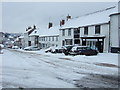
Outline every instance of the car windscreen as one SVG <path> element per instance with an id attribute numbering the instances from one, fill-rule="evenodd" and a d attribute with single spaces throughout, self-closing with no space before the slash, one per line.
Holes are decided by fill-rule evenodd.
<path id="1" fill-rule="evenodd" d="M 65 47 L 67 48 L 67 50 L 73 49 L 71 48 L 74 46 L 69 46 Z"/>

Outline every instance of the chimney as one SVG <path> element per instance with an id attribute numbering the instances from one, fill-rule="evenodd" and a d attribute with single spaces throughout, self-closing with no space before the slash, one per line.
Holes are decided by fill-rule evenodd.
<path id="1" fill-rule="evenodd" d="M 30 26 L 29 25 L 28 30 L 33 28 Z"/>
<path id="2" fill-rule="evenodd" d="M 60 22 L 60 26 L 64 25 L 65 24 L 65 20 L 61 20 Z"/>
<path id="3" fill-rule="evenodd" d="M 67 20 L 67 22 L 70 18 L 71 20 L 71 17 L 68 13 Z"/>
<path id="4" fill-rule="evenodd" d="M 28 31 L 28 28 L 26 28 L 26 31 Z"/>
<path id="5" fill-rule="evenodd" d="M 48 29 L 52 27 L 53 24 L 50 22 L 49 21 Z"/>
<path id="6" fill-rule="evenodd" d="M 36 29 L 36 26 L 34 24 L 33 29 Z"/>

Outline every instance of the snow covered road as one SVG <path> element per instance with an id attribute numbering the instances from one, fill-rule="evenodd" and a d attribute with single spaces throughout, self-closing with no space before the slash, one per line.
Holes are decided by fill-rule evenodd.
<path id="1" fill-rule="evenodd" d="M 56 55 L 42 54 L 32 53 L 19 51 L 13 50 L 4 50 L 4 54 L 2 55 L 0 55 L 0 57 L 3 57 L 1 63 L 2 61 L 2 87 L 10 88 L 10 87 L 20 88 L 18 87 L 27 88 L 71 88 L 78 87 L 82 88 L 87 87 L 97 88 L 101 87 L 108 88 L 117 88 L 118 86 L 118 81 L 117 83 L 118 77 L 118 69 L 117 65 L 116 65 L 113 67 L 105 67 L 100 65 L 93 62 L 92 61 L 93 58 L 97 60 L 97 58 L 95 57 L 93 57 L 88 58 L 87 56 L 77 57 L 76 58 L 82 59 L 80 60 L 74 60 L 74 58 L 68 56 L 61 57 Z M 83 61 L 83 57 L 84 59 L 86 61 Z M 115 62 L 112 63 L 115 64 L 117 63 Z M 90 58 L 91 58 L 91 62 L 90 63 Z M 116 57 L 113 58 L 116 59 Z"/>

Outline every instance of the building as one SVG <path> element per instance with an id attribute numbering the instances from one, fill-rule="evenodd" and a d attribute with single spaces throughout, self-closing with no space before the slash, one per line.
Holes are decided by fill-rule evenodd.
<path id="1" fill-rule="evenodd" d="M 14 46 L 18 46 L 20 48 L 24 48 L 25 41 L 24 40 L 24 36 L 22 35 L 18 37 L 14 40 Z"/>
<path id="2" fill-rule="evenodd" d="M 0 44 L 3 44 L 4 42 L 5 34 L 2 32 L 0 32 Z"/>
<path id="3" fill-rule="evenodd" d="M 109 16 L 110 14 L 118 12 L 117 7 L 114 6 L 114 7 L 107 8 L 103 10 L 98 11 L 78 17 L 79 18 L 72 19 L 65 23 L 60 30 L 60 42 L 61 42 L 60 46 L 69 45 L 76 45 L 74 44 L 89 46 L 93 48 L 98 50 L 100 52 L 108 52 L 110 47 L 110 20 L 111 20 Z"/>
<path id="4" fill-rule="evenodd" d="M 42 29 L 37 29 L 34 31 L 29 35 L 30 37 L 30 39 L 32 43 L 31 45 L 33 46 L 37 46 L 36 45 L 41 48 L 45 48 L 53 46 L 58 46 L 59 42 L 59 30 L 60 26 L 54 26 L 52 27 L 53 26 L 50 27 L 47 29 L 48 28 L 44 29 L 46 28 Z"/>
<path id="5" fill-rule="evenodd" d="M 24 34 L 24 46 L 22 47 L 26 47 L 31 46 L 31 41 L 29 36 L 36 28 L 35 24 L 33 27 L 30 27 L 26 28 L 26 32 Z"/>
<path id="6" fill-rule="evenodd" d="M 57 46 L 74 45 L 89 46 L 94 49 L 96 49 L 100 52 L 102 53 L 105 52 L 111 52 L 109 51 L 115 52 L 120 51 L 120 38 L 119 33 L 120 35 L 120 30 L 119 21 L 120 13 L 118 13 L 118 6 L 113 6 L 115 7 L 112 7 L 101 10 L 84 15 L 73 19 L 69 14 L 66 19 L 65 21 L 64 19 L 60 21 L 60 25 L 56 26 L 52 26 L 54 25 L 50 22 L 47 29 L 43 28 L 45 29 L 39 28 L 41 29 L 36 29 L 35 25 L 32 29 L 30 26 L 27 30 L 26 28 L 26 33 L 24 34 L 25 46 L 37 46 L 41 48 L 45 48 L 53 46 Z"/>
<path id="7" fill-rule="evenodd" d="M 117 53 L 115 52 L 120 52 L 120 21 L 119 23 L 120 19 L 120 13 L 113 13 L 115 14 L 111 14 L 110 17 L 110 42 L 111 52 L 115 53 L 113 52 Z"/>
<path id="8" fill-rule="evenodd" d="M 39 47 L 39 38 L 38 29 L 34 30 L 29 36 L 29 41 L 31 44 L 31 46 L 35 46 Z"/>

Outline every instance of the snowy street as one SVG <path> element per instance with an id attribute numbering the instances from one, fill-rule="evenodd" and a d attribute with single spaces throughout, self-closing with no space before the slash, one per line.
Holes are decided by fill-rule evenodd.
<path id="1" fill-rule="evenodd" d="M 4 54 L 0 54 L 0 58 L 2 58 L 0 62 L 2 62 L 2 74 L 1 73 L 0 75 L 2 75 L 2 86 L 4 88 L 72 88 L 76 87 L 83 88 L 87 87 L 92 88 L 118 88 L 118 67 L 120 68 L 118 65 L 118 54 L 114 54 L 108 53 L 99 54 L 96 56 L 66 56 L 63 54 L 53 54 L 49 53 L 45 54 L 44 52 L 37 51 L 29 52 L 20 50 L 16 50 L 8 49 L 9 50 L 4 50 Z"/>

